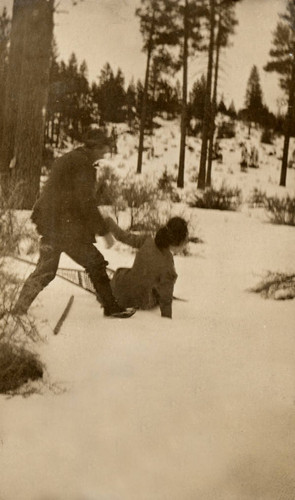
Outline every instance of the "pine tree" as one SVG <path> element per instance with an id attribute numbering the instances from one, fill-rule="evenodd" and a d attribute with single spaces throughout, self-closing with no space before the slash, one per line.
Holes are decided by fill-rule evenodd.
<path id="1" fill-rule="evenodd" d="M 206 82 L 206 92 L 205 99 L 204 116 L 202 134 L 202 141 L 201 150 L 199 171 L 198 180 L 198 189 L 204 189 L 206 181 L 206 169 L 207 153 L 209 133 L 210 128 L 211 112 L 211 100 L 212 82 L 213 62 L 214 42 L 215 24 L 216 0 L 210 0 L 209 25 L 209 36 L 208 59 Z"/>
<path id="2" fill-rule="evenodd" d="M 206 92 L 206 80 L 205 75 L 202 75 L 201 78 L 196 81 L 193 85 L 192 89 L 190 93 L 189 101 L 190 107 L 190 115 L 198 119 L 203 121 L 204 115 L 205 94 Z"/>
<path id="3" fill-rule="evenodd" d="M 249 137 L 251 130 L 251 123 L 253 122 L 256 124 L 260 122 L 262 110 L 263 110 L 263 95 L 261 86 L 259 73 L 257 67 L 254 65 L 251 70 L 249 78 L 247 84 L 245 100 L 246 113 L 248 118 L 249 124 Z"/>
<path id="4" fill-rule="evenodd" d="M 227 112 L 229 117 L 233 119 L 236 119 L 237 118 L 237 114 L 235 106 L 233 99 L 230 104 Z"/>
<path id="5" fill-rule="evenodd" d="M 140 119 L 142 113 L 143 99 L 144 90 L 144 86 L 141 80 L 139 79 L 138 78 L 136 85 L 136 109 L 137 117 Z"/>
<path id="6" fill-rule="evenodd" d="M 182 93 L 181 125 L 180 147 L 179 162 L 177 182 L 177 187 L 183 188 L 184 186 L 185 153 L 186 138 L 187 120 L 187 97 L 188 75 L 188 48 L 190 32 L 189 27 L 189 5 L 188 0 L 185 0 L 183 11 L 183 45 L 182 62 L 183 70 Z"/>
<path id="7" fill-rule="evenodd" d="M 165 79 L 161 79 L 157 82 L 158 84 L 158 89 L 156 101 L 156 108 L 157 112 L 161 113 L 166 112 L 169 119 L 174 118 L 179 112 L 179 97 L 176 86 L 172 85 Z"/>
<path id="8" fill-rule="evenodd" d="M 226 46 L 228 36 L 235 22 L 232 16 L 232 8 L 238 0 L 209 0 L 209 38 L 208 53 L 207 74 L 206 79 L 207 83 L 203 126 L 202 135 L 202 141 L 198 181 L 198 189 L 204 189 L 206 185 L 210 185 L 211 181 L 211 168 L 214 128 L 214 123 L 217 105 L 216 106 L 217 94 L 217 85 L 219 62 L 219 52 L 222 45 Z M 210 150 L 209 169 L 209 174 L 206 170 L 207 155 Z M 213 81 L 214 53 L 217 48 L 216 54 L 215 75 Z M 217 35 L 214 34 L 217 26 Z M 218 16 L 218 23 L 216 19 L 216 13 Z M 212 93 L 212 82 L 213 84 L 213 96 Z M 210 148 L 208 150 L 208 140 Z"/>
<path id="9" fill-rule="evenodd" d="M 39 182 L 41 166 L 44 135 L 45 113 L 48 90 L 50 54 L 53 30 L 53 14 L 54 0 L 32 0 L 28 3 L 21 0 L 14 0 L 9 58 L 6 86 L 3 132 L 1 151 L 1 175 L 4 185 L 7 189 L 11 183 L 15 186 L 22 184 L 22 198 L 18 202 L 18 208 L 31 208 L 34 203 L 39 192 Z"/>
<path id="10" fill-rule="evenodd" d="M 145 130 L 148 111 L 151 65 L 154 53 L 157 47 L 161 50 L 166 46 L 175 45 L 177 42 L 177 31 L 174 22 L 174 12 L 177 4 L 176 0 L 141 0 L 141 8 L 136 10 L 136 14 L 139 18 L 140 22 L 140 28 L 143 38 L 143 49 L 147 56 L 141 108 L 138 154 L 137 169 L 137 173 L 141 173 L 142 169 L 142 160 Z"/>
<path id="11" fill-rule="evenodd" d="M 44 137 L 44 131 L 49 82 L 49 72 L 52 40 L 53 36 L 53 15 L 55 8 L 55 0 L 14 0 L 12 18 L 7 74 L 5 85 L 5 103 L 3 117 L 3 129 L 0 156 L 0 166 L 1 188 L 9 194 L 17 186 L 22 185 L 22 192 L 17 204 L 17 208 L 31 208 L 38 196 Z M 72 5 L 76 4 L 79 0 L 72 0 Z"/>
<path id="12" fill-rule="evenodd" d="M 118 69 L 117 74 L 115 75 L 109 63 L 106 63 L 101 71 L 99 78 L 99 84 L 95 89 L 93 96 L 95 102 L 97 103 L 102 123 L 111 122 L 118 122 L 122 120 L 124 116 L 124 112 L 123 109 L 126 103 L 126 94 L 124 88 L 124 77 L 121 69 Z"/>
<path id="13" fill-rule="evenodd" d="M 234 7 L 232 0 L 221 1 L 217 5 L 217 15 L 218 17 L 216 35 L 214 43 L 215 55 L 212 102 L 211 105 L 211 111 L 209 135 L 208 162 L 206 176 L 206 186 L 211 186 L 211 176 L 213 153 L 215 128 L 215 121 L 217 110 L 217 95 L 221 49 L 226 48 L 229 44 L 229 39 L 230 35 L 234 34 L 234 29 L 237 24 Z"/>
<path id="14" fill-rule="evenodd" d="M 224 95 L 222 95 L 219 102 L 217 109 L 218 112 L 224 114 L 228 113 L 227 112 L 227 109 L 225 104 L 224 101 Z"/>
<path id="15" fill-rule="evenodd" d="M 295 8 L 293 0 L 288 0 L 287 6 L 285 14 L 280 16 L 282 20 L 278 22 L 273 38 L 271 47 L 269 54 L 271 58 L 264 68 L 267 71 L 274 71 L 281 75 L 280 80 L 280 85 L 287 97 L 288 105 L 284 128 L 284 138 L 283 155 L 281 168 L 280 183 L 281 186 L 286 186 L 287 169 L 289 146 L 293 117 L 293 110 L 295 98 L 295 12 Z"/>
<path id="16" fill-rule="evenodd" d="M 170 99 L 171 95 L 169 91 L 173 92 L 172 88 L 169 83 L 170 76 L 174 74 L 175 61 L 165 46 L 160 45 L 154 49 L 151 66 L 151 73 L 149 85 L 148 97 L 147 101 L 149 109 L 149 118 L 148 123 L 151 136 L 153 133 L 153 119 L 158 110 L 159 98 L 161 94 L 162 111 L 168 111 L 169 103 L 164 101 L 164 98 Z"/>
<path id="17" fill-rule="evenodd" d="M 55 145 L 57 147 L 59 144 L 59 133 L 62 119 L 60 106 L 63 99 L 63 87 L 60 80 L 60 65 L 57 60 L 58 56 L 57 44 L 53 38 L 51 53 L 49 83 L 49 88 L 46 115 L 45 138 L 45 143 L 51 146 Z"/>
<path id="18" fill-rule="evenodd" d="M 182 94 L 181 119 L 181 130 L 180 145 L 179 162 L 177 182 L 177 187 L 184 188 L 184 183 L 185 155 L 186 137 L 186 133 L 188 122 L 188 108 L 187 97 L 188 75 L 188 65 L 190 56 L 193 56 L 197 50 L 200 50 L 200 45 L 202 40 L 201 31 L 201 19 L 206 13 L 206 9 L 203 0 L 198 2 L 194 1 L 185 0 L 184 6 L 179 5 L 179 13 L 182 19 L 182 28 L 179 29 L 180 41 L 181 50 L 180 59 L 180 66 L 182 66 L 183 71 Z"/>
<path id="19" fill-rule="evenodd" d="M 133 124 L 135 116 L 136 108 L 136 90 L 133 78 L 127 88 L 126 94 L 126 98 L 127 116 L 128 126 L 131 132 L 133 129 Z"/>

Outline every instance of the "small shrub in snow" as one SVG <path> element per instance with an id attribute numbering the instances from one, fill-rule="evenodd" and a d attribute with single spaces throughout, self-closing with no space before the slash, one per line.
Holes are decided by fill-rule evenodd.
<path id="1" fill-rule="evenodd" d="M 251 207 L 263 207 L 265 202 L 266 194 L 266 192 L 256 187 L 255 186 L 249 197 L 248 202 Z"/>
<path id="2" fill-rule="evenodd" d="M 1 251 L 1 256 L 17 252 L 19 243 L 21 238 L 21 227 L 18 223 L 15 210 L 12 209 L 13 204 L 10 199 L 6 199 L 3 195 L 0 198 L 0 229 Z"/>
<path id="3" fill-rule="evenodd" d="M 9 210 L 7 211 L 0 211 L 0 231 L 1 247 L 1 251 L 2 255 L 7 254 L 12 254 L 18 252 L 19 245 L 20 241 L 19 233 L 16 228 L 17 222 L 14 211 Z"/>
<path id="4" fill-rule="evenodd" d="M 168 174 L 167 169 L 166 167 L 162 175 L 158 180 L 158 188 L 163 194 L 167 196 L 174 202 L 180 202 L 180 197 L 173 184 L 175 182 L 175 178 L 170 174 Z"/>
<path id="5" fill-rule="evenodd" d="M 236 134 L 235 129 L 235 122 L 222 122 L 218 127 L 217 133 L 217 137 L 218 139 L 225 138 L 231 138 L 235 137 Z"/>
<path id="6" fill-rule="evenodd" d="M 22 346 L 17 346 L 10 342 L 4 342 L 0 341 L 0 394 L 12 394 L 23 385 L 30 381 L 34 381 L 43 377 L 43 368 L 42 364 L 37 356 L 29 350 Z"/>
<path id="7" fill-rule="evenodd" d="M 196 184 L 197 184 L 198 178 L 198 174 L 199 173 L 195 172 L 190 176 L 190 182 Z"/>
<path id="8" fill-rule="evenodd" d="M 152 211 L 155 206 L 157 196 L 158 192 L 157 188 L 152 184 L 146 181 L 142 181 L 132 180 L 127 178 L 122 187 L 122 198 L 126 201 L 127 205 L 130 210 L 130 229 L 134 229 L 146 216 L 146 212 Z"/>
<path id="9" fill-rule="evenodd" d="M 121 192 L 121 182 L 119 177 L 115 173 L 112 167 L 106 166 L 99 169 L 96 184 L 96 193 L 97 201 L 99 205 L 113 205 L 119 196 Z"/>
<path id="10" fill-rule="evenodd" d="M 155 234 L 158 229 L 162 226 L 166 224 L 167 220 L 171 217 L 172 209 L 172 205 L 168 203 L 165 207 L 161 204 L 161 209 L 156 201 L 155 203 L 146 206 L 146 208 L 139 212 L 136 218 L 133 223 L 132 229 L 136 231 L 140 231 L 152 234 Z"/>
<path id="11" fill-rule="evenodd" d="M 10 393 L 14 391 L 30 380 L 35 380 L 42 377 L 43 373 L 42 365 L 36 354 L 32 352 L 28 346 L 30 342 L 39 339 L 39 336 L 33 321 L 26 315 L 17 318 L 10 314 L 22 283 L 14 276 L 4 271 L 4 261 L 2 257 L 0 264 L 0 311 L 5 313 L 0 320 L 0 393 Z"/>
<path id="12" fill-rule="evenodd" d="M 272 131 L 268 129 L 264 129 L 261 135 L 261 143 L 268 144 L 272 145 L 273 143 L 273 135 Z M 273 154 L 272 152 L 271 154 Z"/>
<path id="13" fill-rule="evenodd" d="M 21 189 L 18 185 L 15 190 L 10 195 L 6 196 L 0 192 L 0 239 L 1 243 L 0 256 L 19 254 L 22 246 L 26 246 L 25 254 L 33 253 L 36 251 L 39 241 L 39 237 L 31 224 L 19 219 L 17 211 L 13 209 L 14 206 L 19 198 L 18 192 Z"/>
<path id="14" fill-rule="evenodd" d="M 6 203 L 2 196 L 0 208 L 0 235 L 1 239 L 0 258 L 0 393 L 8 393 L 17 389 L 29 380 L 34 380 L 41 377 L 43 372 L 40 363 L 35 354 L 30 351 L 27 346 L 29 341 L 38 339 L 38 333 L 33 323 L 27 315 L 17 319 L 10 314 L 12 310 L 21 285 L 22 284 L 17 277 L 6 272 L 5 267 L 5 259 L 7 255 L 18 253 L 21 241 L 25 233 L 22 225 L 18 220 L 15 212 L 10 207 L 9 201 Z"/>
<path id="15" fill-rule="evenodd" d="M 219 189 L 212 187 L 207 188 L 201 193 L 196 193 L 195 197 L 190 201 L 189 205 L 193 207 L 209 209 L 226 210 L 237 210 L 241 204 L 242 200 L 241 190 L 237 187 L 233 188 L 228 187 L 223 183 Z"/>
<path id="16" fill-rule="evenodd" d="M 281 224 L 295 226 L 295 197 L 291 198 L 288 194 L 286 197 L 282 198 L 275 196 L 269 197 L 265 196 L 264 201 L 264 206 L 266 210 L 271 221 L 276 224 Z"/>
<path id="17" fill-rule="evenodd" d="M 267 274 L 258 285 L 251 289 L 252 292 L 260 293 L 263 297 L 268 298 L 272 298 L 278 300 L 282 300 L 291 299 L 295 297 L 295 274 L 293 273 L 289 274 L 268 272 Z"/>

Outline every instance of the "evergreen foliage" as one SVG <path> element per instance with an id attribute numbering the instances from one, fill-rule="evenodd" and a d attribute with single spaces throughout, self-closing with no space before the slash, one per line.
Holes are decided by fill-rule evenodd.
<path id="1" fill-rule="evenodd" d="M 99 114 L 102 123 L 111 122 L 119 122 L 124 120 L 125 116 L 124 111 L 124 107 L 126 104 L 126 93 L 124 89 L 124 77 L 120 68 L 115 75 L 109 63 L 106 63 L 101 71 L 99 78 L 99 84 L 93 86 L 93 102 L 97 104 Z"/>
<path id="2" fill-rule="evenodd" d="M 87 66 L 84 60 L 79 66 L 75 53 L 71 55 L 67 64 L 63 61 L 57 63 L 57 51 L 53 45 L 50 75 L 50 82 L 46 121 L 46 142 L 57 147 L 62 146 L 63 136 L 68 135 L 73 139 L 79 139 L 84 129 L 92 122 L 93 112 L 93 105 L 87 75 Z"/>
<path id="3" fill-rule="evenodd" d="M 259 123 L 260 121 L 261 113 L 263 109 L 263 95 L 261 86 L 259 73 L 257 67 L 254 65 L 251 70 L 246 89 L 245 104 L 248 120 L 250 122 Z"/>
<path id="4" fill-rule="evenodd" d="M 220 100 L 218 105 L 217 110 L 220 113 L 225 114 L 227 113 L 227 109 L 225 104 L 224 101 L 224 97 L 223 94 Z"/>
<path id="5" fill-rule="evenodd" d="M 193 117 L 203 121 L 204 115 L 205 98 L 206 90 L 206 79 L 203 74 L 200 79 L 199 79 L 194 83 L 189 97 L 188 115 L 189 119 Z"/>
<path id="6" fill-rule="evenodd" d="M 290 135 L 291 137 L 294 120 L 295 79 L 295 6 L 293 0 L 288 0 L 285 13 L 281 15 L 281 21 L 278 22 L 276 29 L 273 35 L 272 46 L 269 53 L 270 59 L 264 68 L 268 72 L 276 71 L 280 76 L 280 85 L 287 97 L 288 103 L 288 107 L 284 127 L 284 142 L 280 181 L 280 186 L 285 186 L 286 182 L 288 158 Z"/>
<path id="7" fill-rule="evenodd" d="M 136 88 L 133 79 L 132 79 L 127 88 L 126 95 L 126 103 L 127 121 L 129 128 L 130 131 L 134 130 L 133 129 L 134 121 L 136 114 Z"/>
<path id="8" fill-rule="evenodd" d="M 237 114 L 234 102 L 232 101 L 234 100 L 232 100 L 227 111 L 228 116 L 232 119 L 233 119 L 233 120 L 237 118 Z"/>

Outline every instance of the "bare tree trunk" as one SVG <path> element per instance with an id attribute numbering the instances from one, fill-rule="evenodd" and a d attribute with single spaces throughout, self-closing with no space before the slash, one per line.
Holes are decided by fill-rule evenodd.
<path id="1" fill-rule="evenodd" d="M 145 77 L 145 81 L 143 95 L 142 105 L 140 127 L 139 142 L 138 151 L 137 172 L 139 175 L 142 171 L 142 161 L 144 142 L 144 136 L 146 120 L 147 111 L 148 93 L 148 89 L 150 69 L 150 64 L 153 47 L 153 39 L 155 24 L 155 11 L 153 11 L 153 15 L 152 19 L 147 50 L 147 60 Z"/>
<path id="2" fill-rule="evenodd" d="M 288 161 L 288 155 L 290 138 L 291 132 L 293 112 L 293 108 L 295 89 L 295 44 L 292 53 L 293 53 L 292 66 L 291 80 L 290 85 L 288 102 L 288 106 L 285 125 L 285 131 L 282 161 L 280 179 L 280 186 L 286 186 L 287 169 Z"/>
<path id="3" fill-rule="evenodd" d="M 207 150 L 209 130 L 210 126 L 211 108 L 211 94 L 212 78 L 213 62 L 214 40 L 215 16 L 215 0 L 210 0 L 210 37 L 208 59 L 207 76 L 207 80 L 205 100 L 204 118 L 203 122 L 202 139 L 201 153 L 198 180 L 198 189 L 205 189 L 206 172 Z"/>
<path id="4" fill-rule="evenodd" d="M 184 179 L 185 157 L 186 130 L 187 126 L 187 83 L 188 61 L 188 0 L 185 0 L 184 17 L 184 35 L 183 58 L 183 85 L 182 102 L 181 125 L 180 152 L 177 185 L 178 187 L 183 188 L 184 186 Z"/>
<path id="5" fill-rule="evenodd" d="M 24 43 L 24 39 L 26 27 L 24 20 L 25 6 L 23 0 L 14 0 L 10 41 L 9 58 L 5 90 L 4 102 L 3 125 L 0 161 L 1 188 L 5 190 L 9 189 L 10 177 L 11 172 L 9 167 L 14 155 L 15 136 L 16 130 L 18 105 L 19 101 L 19 95 L 21 83 L 20 76 L 20 70 L 23 58 Z"/>
<path id="6" fill-rule="evenodd" d="M 60 139 L 61 123 L 61 118 L 59 115 L 58 120 L 58 121 L 54 126 L 53 131 L 54 129 L 55 139 L 55 147 L 59 147 L 60 143 Z"/>
<path id="7" fill-rule="evenodd" d="M 7 27 L 5 24 L 6 21 L 9 26 L 9 19 L 7 16 L 5 22 L 4 17 L 4 9 L 2 13 L 1 25 L 3 22 L 3 26 L 1 26 L 0 52 L 0 97 L 1 95 L 0 104 L 0 146 L 2 142 L 3 127 L 4 107 L 5 83 L 7 75 L 7 67 L 8 45 L 8 39 L 9 35 L 5 33 Z"/>
<path id="8" fill-rule="evenodd" d="M 155 101 L 157 82 L 157 70 L 155 67 L 153 73 L 152 85 L 151 94 L 150 113 L 150 133 L 151 137 L 153 137 L 154 129 L 153 125 L 153 121 L 155 116 Z"/>
<path id="9" fill-rule="evenodd" d="M 10 186 L 11 190 L 21 184 L 22 188 L 21 196 L 17 201 L 17 208 L 32 208 L 38 194 L 42 159 L 42 152 L 44 141 L 45 109 L 47 101 L 50 57 L 53 29 L 53 16 L 54 0 L 14 0 L 13 15 L 7 84 L 2 150 L 1 173 L 6 179 L 5 184 Z"/>
<path id="10" fill-rule="evenodd" d="M 48 95 L 50 59 L 53 30 L 53 0 L 30 0 L 30 4 L 26 11 L 26 26 L 23 57 L 20 76 L 21 86 L 19 98 L 15 139 L 15 152 L 16 164 L 13 170 L 14 184 L 23 183 L 23 203 L 18 208 L 31 209 L 39 193 L 40 176 L 42 161 L 42 153 L 44 142 L 44 131 L 47 99 Z"/>
<path id="11" fill-rule="evenodd" d="M 206 185 L 207 187 L 211 186 L 212 159 L 213 153 L 214 138 L 215 128 L 215 123 L 217 104 L 217 97 L 218 75 L 219 68 L 220 50 L 220 35 L 221 19 L 219 15 L 218 27 L 218 31 L 216 41 L 216 55 L 214 76 L 214 80 L 212 101 L 211 118 L 210 123 L 209 140 L 208 161 L 206 181 Z"/>
<path id="12" fill-rule="evenodd" d="M 248 135 L 249 139 L 251 136 L 251 132 L 252 124 L 251 119 L 248 124 Z"/>

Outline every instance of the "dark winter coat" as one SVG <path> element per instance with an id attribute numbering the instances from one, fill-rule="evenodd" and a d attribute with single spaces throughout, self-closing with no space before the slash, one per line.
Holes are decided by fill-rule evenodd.
<path id="1" fill-rule="evenodd" d="M 33 209 L 32 219 L 41 235 L 60 242 L 64 239 L 69 240 L 76 240 L 86 242 L 95 242 L 95 234 L 104 235 L 107 233 L 107 227 L 104 220 L 97 207 L 94 190 L 96 177 L 95 172 L 95 168 L 89 158 L 86 149 L 79 148 L 59 158 L 54 162 L 50 176 L 42 192 Z"/>
<path id="2" fill-rule="evenodd" d="M 106 222 L 110 231 L 112 232 L 116 239 L 133 247 L 139 249 L 136 255 L 132 268 L 119 268 L 115 273 L 111 281 L 113 293 L 119 303 L 123 307 L 136 307 L 142 309 L 150 309 L 159 304 L 162 316 L 172 318 L 172 305 L 174 285 L 177 278 L 174 263 L 173 256 L 169 249 L 159 250 L 151 236 L 143 235 L 138 235 L 124 231 L 110 218 L 106 218 Z"/>

